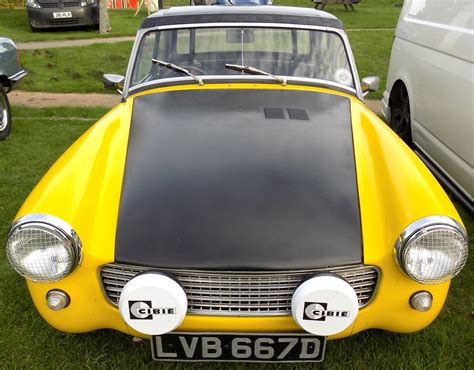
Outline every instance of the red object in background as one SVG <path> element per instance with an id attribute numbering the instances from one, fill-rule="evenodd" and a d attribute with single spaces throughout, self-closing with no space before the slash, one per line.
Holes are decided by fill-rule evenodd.
<path id="1" fill-rule="evenodd" d="M 131 8 L 136 9 L 138 6 L 138 0 L 108 0 L 108 8 L 111 9 L 118 9 Z"/>

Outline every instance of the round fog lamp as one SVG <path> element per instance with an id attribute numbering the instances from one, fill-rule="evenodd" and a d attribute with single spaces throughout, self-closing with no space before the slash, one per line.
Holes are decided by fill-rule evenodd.
<path id="1" fill-rule="evenodd" d="M 120 296 L 119 303 L 119 310 L 123 319 L 129 327 L 141 333 L 149 335 L 161 335 L 172 331 L 180 325 L 186 316 L 188 301 L 184 290 L 178 281 L 172 277 L 157 271 L 148 271 L 138 275 L 125 284 Z"/>
<path id="2" fill-rule="evenodd" d="M 431 309 L 432 305 L 433 298 L 431 294 L 427 291 L 420 291 L 413 294 L 410 299 L 410 304 L 412 308 L 416 310 L 421 312 L 425 312 Z"/>
<path id="3" fill-rule="evenodd" d="M 357 296 L 351 285 L 342 278 L 336 275 L 328 273 L 323 273 L 315 275 L 302 283 L 294 292 L 291 305 L 293 318 L 300 327 L 311 334 L 325 336 L 337 334 L 348 328 L 354 322 L 357 317 L 359 309 Z"/>

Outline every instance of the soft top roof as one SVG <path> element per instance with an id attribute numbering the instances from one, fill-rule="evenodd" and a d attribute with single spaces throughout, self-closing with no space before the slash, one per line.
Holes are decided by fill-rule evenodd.
<path id="1" fill-rule="evenodd" d="M 182 7 L 174 7 L 160 11 L 146 18 L 142 23 L 141 28 L 148 28 L 167 25 L 194 24 L 199 23 L 226 23 L 239 22 L 262 23 L 281 23 L 303 25 L 329 27 L 342 29 L 343 25 L 339 19 L 328 13 L 309 8 L 304 8 L 277 6 L 184 6 Z"/>

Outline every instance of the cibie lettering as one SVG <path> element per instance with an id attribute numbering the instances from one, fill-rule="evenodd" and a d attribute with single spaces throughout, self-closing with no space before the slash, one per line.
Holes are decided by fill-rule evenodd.
<path id="1" fill-rule="evenodd" d="M 328 304 L 320 302 L 305 302 L 303 316 L 303 320 L 325 321 L 327 317 L 337 318 L 336 317 L 343 318 L 347 318 L 351 315 L 349 311 L 339 310 L 332 310 L 328 309 Z"/>
<path id="2" fill-rule="evenodd" d="M 145 315 L 150 315 L 150 314 L 154 315 L 158 315 L 163 314 L 161 315 L 172 314 L 176 314 L 176 309 L 174 308 L 140 308 L 136 311 L 140 314 Z"/>
<path id="3" fill-rule="evenodd" d="M 177 311 L 175 307 L 153 307 L 152 301 L 129 301 L 129 311 L 131 320 L 152 320 L 154 315 L 176 315 Z"/>
<path id="4" fill-rule="evenodd" d="M 311 313 L 312 316 L 319 316 L 338 317 L 347 317 L 349 316 L 349 312 L 347 311 L 336 311 L 332 310 L 328 311 L 318 310 L 313 310 Z"/>

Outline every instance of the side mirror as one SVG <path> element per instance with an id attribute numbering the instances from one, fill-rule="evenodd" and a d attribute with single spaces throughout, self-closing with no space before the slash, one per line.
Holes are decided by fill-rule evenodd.
<path id="1" fill-rule="evenodd" d="M 377 76 L 371 76 L 367 77 L 364 77 L 361 82 L 361 86 L 363 94 L 364 97 L 370 93 L 375 91 L 378 90 L 380 83 L 380 78 Z"/>
<path id="2" fill-rule="evenodd" d="M 105 88 L 107 89 L 111 89 L 122 90 L 124 86 L 124 82 L 125 80 L 124 76 L 113 74 L 104 74 L 103 77 L 103 83 Z"/>

